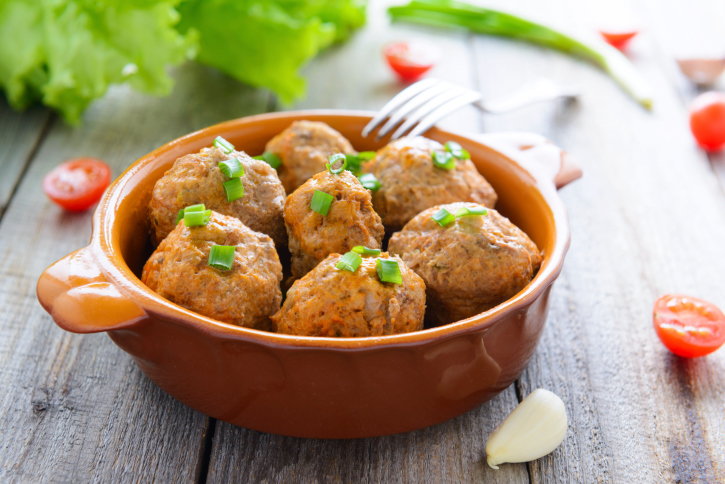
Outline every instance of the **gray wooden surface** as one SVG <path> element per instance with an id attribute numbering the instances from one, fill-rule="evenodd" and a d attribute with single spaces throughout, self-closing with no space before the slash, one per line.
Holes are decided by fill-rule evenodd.
<path id="1" fill-rule="evenodd" d="M 293 108 L 378 108 L 400 88 L 381 62 L 380 48 L 387 40 L 426 37 L 442 45 L 446 55 L 433 74 L 479 90 L 491 98 L 543 76 L 582 84 L 586 92 L 579 103 L 537 105 L 503 116 L 482 116 L 470 108 L 443 121 L 445 127 L 474 133 L 515 130 L 541 132 L 574 155 L 583 165 L 585 177 L 560 192 L 570 212 L 573 242 L 562 275 L 552 291 L 550 318 L 534 359 L 520 379 L 495 399 L 458 418 L 427 429 L 383 438 L 337 441 L 286 438 L 229 426 L 189 409 L 155 387 L 105 335 L 71 335 L 57 328 L 35 300 L 35 283 L 41 271 L 54 260 L 88 243 L 91 214 L 65 214 L 43 196 L 39 179 L 61 161 L 76 156 L 97 156 L 110 163 L 116 175 L 145 152 L 185 133 L 230 118 L 281 108 L 267 92 L 246 88 L 212 70 L 190 64 L 175 70 L 176 89 L 170 98 L 156 100 L 117 87 L 90 108 L 81 127 L 72 129 L 40 107 L 19 115 L 0 102 L 0 450 L 0 482 L 698 482 L 725 483 L 725 349 L 701 360 L 681 360 L 663 349 L 650 325 L 653 299 L 669 291 L 701 296 L 725 308 L 723 241 L 725 237 L 725 155 L 706 155 L 694 146 L 686 123 L 687 103 L 698 93 L 677 72 L 671 55 L 684 44 L 721 42 L 725 8 L 718 0 L 640 0 L 631 4 L 647 32 L 632 45 L 630 56 L 656 90 L 656 106 L 651 114 L 638 107 L 605 75 L 585 62 L 520 42 L 433 29 L 388 25 L 380 2 L 371 1 L 369 25 L 346 44 L 332 49 L 308 65 L 309 96 Z M 534 388 L 548 388 L 564 398 L 570 421 L 567 439 L 553 454 L 529 464 L 505 465 L 495 472 L 485 464 L 484 448 L 487 434 Z M 573 0 L 517 0 L 515 6 L 552 22 L 583 26 L 592 23 L 592 3 Z"/>

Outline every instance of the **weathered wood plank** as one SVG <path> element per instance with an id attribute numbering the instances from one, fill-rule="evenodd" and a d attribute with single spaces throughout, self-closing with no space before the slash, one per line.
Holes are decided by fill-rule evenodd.
<path id="1" fill-rule="evenodd" d="M 0 218 L 3 213 L 22 174 L 27 166 L 30 156 L 40 140 L 44 130 L 52 115 L 48 110 L 39 107 L 33 108 L 24 113 L 15 113 L 8 105 L 4 96 L 0 96 L 0 174 Z"/>
<path id="2" fill-rule="evenodd" d="M 490 470 L 485 461 L 485 444 L 487 435 L 518 403 L 513 385 L 495 399 L 460 417 L 427 429 L 388 437 L 343 441 L 288 438 L 251 431 L 220 422 L 217 424 L 207 482 L 493 482 L 521 483 L 529 481 L 525 464 L 511 465 L 500 471 Z M 369 25 L 349 43 L 326 53 L 307 68 L 311 93 L 295 108 L 323 108 L 378 109 L 402 88 L 394 79 L 382 61 L 381 48 L 387 41 L 422 37 L 429 38 L 441 46 L 445 56 L 431 75 L 470 86 L 472 82 L 469 35 L 398 25 L 387 28 L 383 2 L 371 2 L 369 9 Z M 481 116 L 471 107 L 447 118 L 441 126 L 465 131 L 478 130 Z"/>
<path id="3" fill-rule="evenodd" d="M 725 477 L 722 470 L 723 426 L 722 404 L 725 394 L 721 382 L 725 356 L 722 351 L 702 360 L 688 361 L 673 356 L 660 344 L 651 326 L 652 303 L 657 296 L 669 292 L 690 293 L 725 307 L 725 296 L 716 280 L 725 268 L 719 246 L 725 231 L 725 201 L 704 155 L 695 149 L 688 132 L 684 104 L 663 69 L 654 38 L 644 37 L 634 44 L 630 56 L 657 92 L 654 112 L 643 111 L 598 69 L 560 54 L 504 39 L 476 38 L 477 65 L 497 69 L 495 77 L 480 75 L 482 89 L 486 94 L 542 76 L 580 83 L 587 89 L 578 105 L 539 105 L 500 117 L 486 116 L 483 123 L 488 131 L 529 130 L 544 133 L 579 159 L 584 167 L 584 178 L 561 192 L 570 213 L 572 244 L 563 273 L 552 292 L 552 313 L 535 359 L 519 381 L 523 397 L 539 386 L 552 390 L 566 401 L 571 427 L 564 444 L 551 455 L 530 464 L 531 482 L 721 482 Z M 573 25 L 592 25 L 583 2 L 526 2 L 540 17 Z M 658 11 L 668 8 L 656 2 Z"/>
<path id="4" fill-rule="evenodd" d="M 195 481 L 207 418 L 174 400 L 145 378 L 129 357 L 103 335 L 74 336 L 57 328 L 36 301 L 35 284 L 41 271 L 54 260 L 88 243 L 91 213 L 67 214 L 48 201 L 41 191 L 40 178 L 58 163 L 73 156 L 92 156 L 107 160 L 116 176 L 137 158 L 173 138 L 229 118 L 265 111 L 269 103 L 269 94 L 247 88 L 209 69 L 189 64 L 176 70 L 177 86 L 172 96 L 166 99 L 148 98 L 119 87 L 89 109 L 82 126 L 76 129 L 54 121 L 0 223 L 0 368 L 0 480 L 27 482 L 151 482 L 191 482 Z"/>

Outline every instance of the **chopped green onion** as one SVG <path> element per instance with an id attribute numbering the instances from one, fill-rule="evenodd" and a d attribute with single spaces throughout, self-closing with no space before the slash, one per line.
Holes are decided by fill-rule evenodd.
<path id="1" fill-rule="evenodd" d="M 358 158 L 362 161 L 368 161 L 375 157 L 376 153 L 375 151 L 364 151 L 357 154 Z"/>
<path id="2" fill-rule="evenodd" d="M 355 154 L 346 154 L 345 156 L 347 160 L 347 170 L 354 174 L 354 175 L 359 176 L 361 172 L 362 167 L 362 163 L 368 161 L 374 157 L 376 153 L 372 151 L 366 151 Z"/>
<path id="3" fill-rule="evenodd" d="M 393 260 L 377 258 L 376 261 L 376 267 L 379 278 L 381 282 L 386 282 L 398 284 L 402 284 L 402 278 L 398 261 Z"/>
<path id="4" fill-rule="evenodd" d="M 326 166 L 329 172 L 336 175 L 343 172 L 347 166 L 347 159 L 346 155 L 342 154 L 334 154 L 329 157 L 328 162 L 330 163 L 326 163 Z M 336 162 L 342 160 L 342 165 L 336 169 L 332 167 Z"/>
<path id="5" fill-rule="evenodd" d="M 264 161 L 269 164 L 272 168 L 277 169 L 283 164 L 279 156 L 269 151 L 265 151 L 263 155 L 255 156 L 253 157 L 254 159 Z"/>
<path id="6" fill-rule="evenodd" d="M 223 183 L 223 186 L 228 202 L 231 202 L 243 197 L 244 193 L 244 187 L 242 183 L 241 178 L 233 178 Z"/>
<path id="7" fill-rule="evenodd" d="M 311 201 L 310 208 L 314 211 L 318 213 L 323 216 L 327 215 L 331 204 L 334 199 L 333 196 L 319 190 L 315 190 Z"/>
<path id="8" fill-rule="evenodd" d="M 457 143 L 452 141 L 445 142 L 445 150 L 450 153 L 456 158 L 460 160 L 466 159 L 470 159 L 470 154 L 467 150 L 463 149 L 461 145 Z"/>
<path id="9" fill-rule="evenodd" d="M 359 180 L 363 186 L 365 188 L 372 191 L 378 191 L 381 187 L 381 183 L 377 179 L 374 174 L 370 173 L 365 173 L 367 174 L 360 175 Z"/>
<path id="10" fill-rule="evenodd" d="M 359 254 L 366 255 L 379 256 L 381 251 L 380 249 L 371 249 L 364 246 L 356 246 L 352 248 L 352 251 Z"/>
<path id="11" fill-rule="evenodd" d="M 201 211 L 191 211 L 185 210 L 183 218 L 185 226 L 189 227 L 205 225 L 209 223 L 211 215 L 211 210 Z"/>
<path id="12" fill-rule="evenodd" d="M 234 151 L 235 149 L 234 145 L 233 145 L 226 140 L 220 136 L 218 136 L 214 141 L 213 145 L 218 148 L 222 150 L 224 153 L 228 154 Z"/>
<path id="13" fill-rule="evenodd" d="M 336 265 L 337 269 L 348 271 L 353 273 L 358 269 L 362 262 L 361 256 L 354 252 L 348 252 L 340 259 Z"/>
<path id="14" fill-rule="evenodd" d="M 211 247 L 208 260 L 208 265 L 220 270 L 229 270 L 232 268 L 234 260 L 236 247 L 234 246 L 215 245 Z"/>
<path id="15" fill-rule="evenodd" d="M 431 153 L 433 164 L 435 167 L 440 169 L 451 170 L 455 169 L 455 159 L 452 154 L 446 151 L 434 151 Z"/>
<path id="16" fill-rule="evenodd" d="M 204 204 L 195 204 L 197 205 L 192 205 L 180 210 L 177 215 L 177 217 L 176 224 L 177 224 L 184 218 L 184 214 L 187 212 L 202 211 L 206 210 L 206 209 Z"/>
<path id="17" fill-rule="evenodd" d="M 442 227 L 445 227 L 451 223 L 455 220 L 455 216 L 445 209 L 441 209 L 434 214 L 431 218 Z"/>
<path id="18" fill-rule="evenodd" d="M 488 214 L 488 212 L 486 208 L 482 206 L 469 208 L 465 207 L 462 207 L 456 210 L 455 215 L 456 218 L 462 217 L 473 216 L 484 216 Z"/>
<path id="19" fill-rule="evenodd" d="M 231 158 L 233 159 L 223 161 L 219 163 L 219 167 L 226 177 L 231 178 L 235 178 L 240 177 L 244 175 L 244 168 L 241 162 L 238 158 Z"/>

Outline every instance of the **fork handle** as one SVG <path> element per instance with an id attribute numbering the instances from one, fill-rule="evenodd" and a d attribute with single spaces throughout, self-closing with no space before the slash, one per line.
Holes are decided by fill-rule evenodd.
<path id="1" fill-rule="evenodd" d="M 556 188 L 561 188 L 582 176 L 582 170 L 578 163 L 566 152 L 541 135 L 533 133 L 521 132 L 506 132 L 502 133 L 489 133 L 476 136 L 482 143 L 512 158 L 539 180 L 553 182 Z"/>

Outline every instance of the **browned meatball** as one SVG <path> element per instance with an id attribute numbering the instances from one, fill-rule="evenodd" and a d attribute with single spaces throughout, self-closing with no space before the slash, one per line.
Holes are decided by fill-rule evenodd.
<path id="1" fill-rule="evenodd" d="M 266 150 L 278 155 L 282 161 L 282 165 L 279 169 L 279 176 L 287 193 L 291 193 L 314 175 L 326 169 L 325 165 L 331 155 L 339 153 L 346 154 L 357 153 L 346 138 L 325 123 L 308 121 L 302 121 L 296 121 L 288 128 L 267 143 Z"/>
<path id="2" fill-rule="evenodd" d="M 398 261 L 402 278 L 402 284 L 384 283 L 379 280 L 374 257 L 364 258 L 355 273 L 335 268 L 342 255 L 332 254 L 304 277 L 296 281 L 288 292 L 283 306 L 272 318 L 276 331 L 280 333 L 309 336 L 340 337 L 357 337 L 386 335 L 412 332 L 423 329 L 425 306 L 425 286 L 421 278 L 408 268 L 399 258 L 383 253 L 379 257 Z"/>
<path id="3" fill-rule="evenodd" d="M 496 193 L 470 160 L 456 160 L 456 168 L 452 170 L 439 169 L 433 165 L 431 152 L 445 149 L 440 143 L 423 137 L 401 138 L 390 143 L 378 152 L 374 159 L 364 165 L 363 171 L 374 174 L 381 184 L 381 188 L 373 193 L 373 204 L 388 231 L 400 230 L 406 223 L 423 210 L 435 205 L 464 201 L 473 202 L 494 208 L 497 198 Z"/>
<path id="4" fill-rule="evenodd" d="M 256 160 L 241 152 L 235 151 L 227 155 L 219 148 L 204 148 L 198 153 L 190 154 L 177 159 L 174 164 L 155 185 L 149 207 L 149 215 L 152 238 L 158 244 L 176 227 L 177 213 L 187 206 L 203 203 L 207 208 L 222 214 L 236 217 L 253 230 L 269 235 L 278 247 L 287 245 L 283 219 L 285 191 L 274 169 L 264 161 Z M 244 169 L 244 174 L 241 178 L 244 189 L 244 196 L 229 203 L 222 184 L 228 179 L 218 167 L 219 162 L 233 158 L 239 159 Z"/>
<path id="5" fill-rule="evenodd" d="M 370 192 L 363 187 L 357 178 L 347 171 L 334 175 L 326 171 L 315 175 L 287 198 L 284 211 L 284 217 L 289 239 L 289 247 L 292 257 L 291 265 L 292 273 L 295 278 L 302 277 L 331 253 L 346 253 L 355 246 L 360 245 L 375 249 L 380 248 L 384 233 L 384 229 L 380 218 L 373 209 Z M 310 209 L 312 198 L 317 189 L 334 197 L 326 217 Z"/>
<path id="6" fill-rule="evenodd" d="M 270 316 L 279 309 L 281 301 L 280 282 L 282 278 L 282 268 L 272 240 L 269 236 L 251 230 L 237 219 L 213 212 L 210 221 L 206 226 L 186 227 L 182 221 L 162 242 L 147 262 L 143 270 L 142 281 L 161 296 L 183 307 L 222 322 L 263 330 L 271 330 Z M 214 245 L 236 246 L 234 262 L 231 270 L 220 270 L 208 265 L 209 252 Z"/>
<path id="7" fill-rule="evenodd" d="M 458 218 L 444 228 L 440 226 L 430 217 L 443 207 L 453 214 L 459 207 L 474 207 L 479 205 L 471 203 L 454 203 L 427 209 L 412 219 L 401 232 L 394 234 L 389 243 L 389 251 L 400 256 L 410 268 L 423 278 L 426 284 L 429 310 L 427 315 L 433 324 L 445 324 L 467 318 L 488 310 L 514 296 L 528 284 L 540 267 L 541 255 L 535 243 L 521 230 L 495 210 L 488 208 L 488 215 Z"/>

